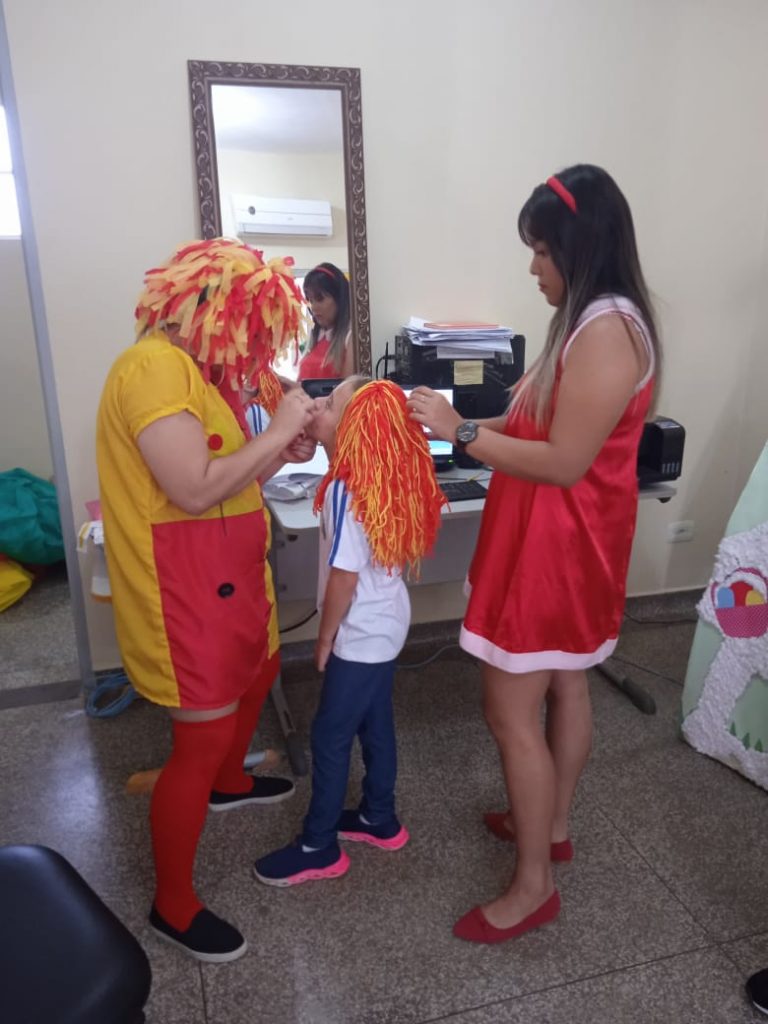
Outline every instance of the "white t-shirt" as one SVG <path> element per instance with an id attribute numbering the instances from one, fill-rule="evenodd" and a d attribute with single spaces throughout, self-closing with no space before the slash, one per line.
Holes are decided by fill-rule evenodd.
<path id="1" fill-rule="evenodd" d="M 320 520 L 319 539 L 318 606 L 321 612 L 331 566 L 358 574 L 358 580 L 350 608 L 340 624 L 334 643 L 333 653 L 344 660 L 371 663 L 379 663 L 395 659 L 404 645 L 410 622 L 410 602 L 406 586 L 399 572 L 393 571 L 390 576 L 383 567 L 374 564 L 368 539 L 362 524 L 354 519 L 350 496 L 342 480 L 333 480 L 327 489 Z"/>
<path id="2" fill-rule="evenodd" d="M 263 433 L 267 428 L 270 422 L 270 417 L 266 410 L 257 403 L 252 403 L 246 406 L 245 413 L 246 419 L 251 436 L 256 437 Z"/>

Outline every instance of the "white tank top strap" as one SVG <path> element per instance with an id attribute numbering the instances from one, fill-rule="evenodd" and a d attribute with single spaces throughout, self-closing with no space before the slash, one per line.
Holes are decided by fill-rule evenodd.
<path id="1" fill-rule="evenodd" d="M 648 357 L 648 369 L 635 388 L 635 394 L 640 393 L 655 374 L 655 354 L 649 331 L 639 310 L 632 301 L 623 296 L 615 295 L 605 295 L 588 304 L 581 315 L 572 334 L 564 345 L 560 362 L 564 363 L 571 345 L 585 326 L 601 316 L 611 313 L 618 313 L 621 317 L 634 325 L 643 341 Z"/>

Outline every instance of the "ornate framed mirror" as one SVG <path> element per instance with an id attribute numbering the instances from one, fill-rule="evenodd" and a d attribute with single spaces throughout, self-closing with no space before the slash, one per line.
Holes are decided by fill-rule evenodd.
<path id="1" fill-rule="evenodd" d="M 360 74 L 360 69 L 202 61 L 188 61 L 201 237 L 236 235 L 265 253 L 265 258 L 290 255 L 294 260 L 294 275 L 300 280 L 315 265 L 329 261 L 349 277 L 352 334 L 356 372 L 371 374 L 371 354 Z"/>

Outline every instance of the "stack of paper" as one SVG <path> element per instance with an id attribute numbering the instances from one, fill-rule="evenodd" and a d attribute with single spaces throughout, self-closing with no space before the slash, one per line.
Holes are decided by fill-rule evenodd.
<path id="1" fill-rule="evenodd" d="M 482 359 L 491 357 L 496 353 L 511 353 L 511 340 L 515 332 L 510 328 L 504 326 L 478 322 L 435 322 L 412 316 L 402 330 L 415 346 L 435 345 L 437 358 L 460 359 Z"/>

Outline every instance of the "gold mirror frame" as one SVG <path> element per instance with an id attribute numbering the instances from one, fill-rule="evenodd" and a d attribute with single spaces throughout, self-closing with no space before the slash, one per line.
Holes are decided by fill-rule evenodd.
<path id="1" fill-rule="evenodd" d="M 356 346 L 356 371 L 371 375 L 371 350 L 362 125 L 360 69 L 344 68 L 203 61 L 188 61 L 201 237 L 210 238 L 221 235 L 222 229 L 216 150 L 212 112 L 211 89 L 212 85 L 238 85 L 337 90 L 341 99 L 350 285 L 351 315 Z"/>

